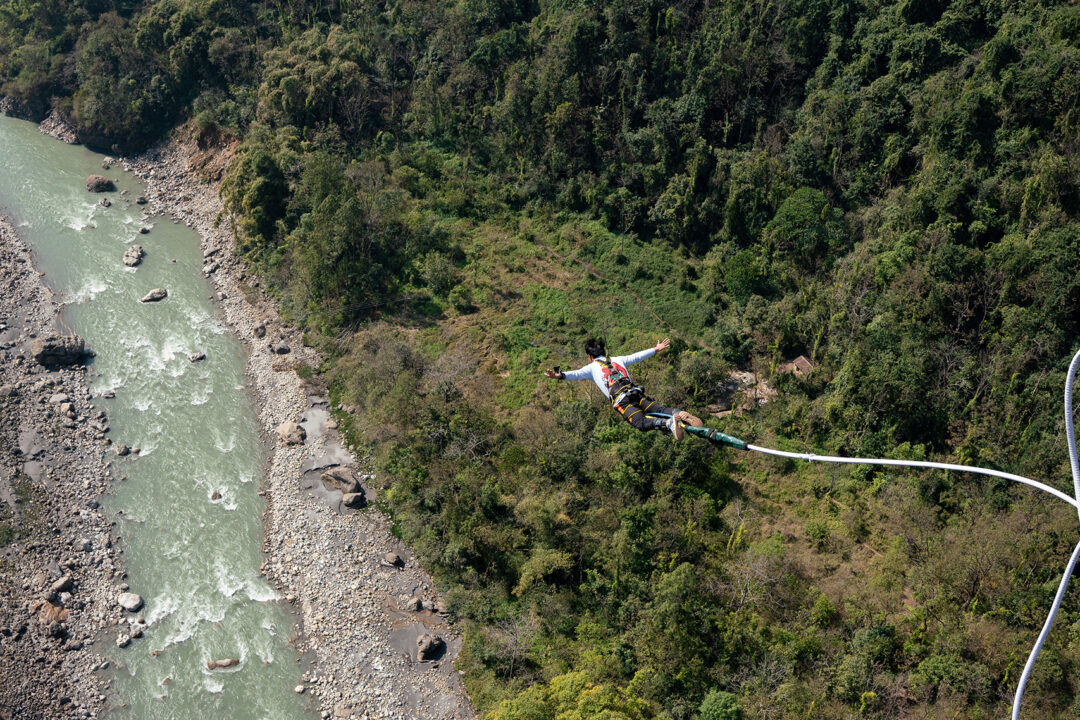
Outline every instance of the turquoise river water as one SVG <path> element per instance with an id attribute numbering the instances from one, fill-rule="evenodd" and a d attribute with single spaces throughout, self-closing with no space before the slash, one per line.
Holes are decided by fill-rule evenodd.
<path id="1" fill-rule="evenodd" d="M 243 389 L 244 356 L 236 340 L 225 330 L 201 272 L 203 254 L 192 231 L 163 217 L 143 223 L 141 208 L 132 201 L 143 191 L 139 181 L 117 166 L 103 172 L 101 155 L 41 135 L 33 124 L 0 116 L 0 206 L 33 250 L 51 285 L 67 303 L 64 321 L 97 352 L 87 376 L 94 397 L 112 389 L 116 398 L 93 400 L 108 415 L 112 442 L 142 449 L 139 457 L 116 459 L 114 494 L 104 499 L 105 508 L 117 519 L 130 590 L 143 595 L 149 632 L 125 649 L 103 646 L 113 669 L 109 717 L 138 719 L 299 718 L 311 716 L 305 698 L 292 691 L 302 678 L 296 652 L 288 645 L 293 623 L 274 590 L 260 577 L 263 501 L 256 495 L 265 457 L 259 442 L 255 408 Z M 106 174 L 129 194 L 107 193 L 113 205 L 106 209 L 84 186 L 91 173 Z M 137 270 L 120 263 L 126 246 L 136 241 L 147 253 Z M 157 286 L 170 292 L 165 302 L 141 304 L 138 299 Z M 208 671 L 207 661 L 239 657 L 238 667 Z M 190 363 L 188 354 L 205 351 L 205 361 Z M 140 225 L 154 223 L 150 234 L 138 235 Z"/>

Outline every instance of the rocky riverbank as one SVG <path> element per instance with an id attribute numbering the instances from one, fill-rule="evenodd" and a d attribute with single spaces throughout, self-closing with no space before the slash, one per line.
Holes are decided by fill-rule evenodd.
<path id="1" fill-rule="evenodd" d="M 0 218 L 0 718 L 95 718 L 103 707 L 103 682 L 95 673 L 108 665 L 94 650 L 96 643 L 110 641 L 111 630 L 128 621 L 116 600 L 126 587 L 111 523 L 100 510 L 99 499 L 112 482 L 106 465 L 119 460 L 106 441 L 107 418 L 93 407 L 81 363 L 46 368 L 33 359 L 35 342 L 63 330 L 58 319 L 59 306 L 32 265 L 30 254 L 9 223 Z M 55 353 L 50 359 L 66 362 L 67 358 Z"/>
<path id="2" fill-rule="evenodd" d="M 118 160 L 119 166 L 140 176 L 147 185 L 146 214 L 187 224 L 201 236 L 205 260 L 204 273 L 212 283 L 225 320 L 248 350 L 247 377 L 260 409 L 260 419 L 271 453 L 261 491 L 267 498 L 264 572 L 295 610 L 299 649 L 309 655 L 310 668 L 297 692 L 309 692 L 324 718 L 468 718 L 476 715 L 452 662 L 462 642 L 440 612 L 441 605 L 429 577 L 390 531 L 390 521 L 377 509 L 354 509 L 343 502 L 345 487 L 321 480 L 325 469 L 355 467 L 355 458 L 344 448 L 327 411 L 326 402 L 294 372 L 302 365 L 317 367 L 320 358 L 302 344 L 299 334 L 282 323 L 272 302 L 261 292 L 258 282 L 232 254 L 232 239 L 222 209 L 214 179 L 219 179 L 230 152 L 201 150 L 194 145 L 171 144 L 135 158 Z M 276 430 L 289 421 L 304 427 L 303 441 L 287 443 Z"/>

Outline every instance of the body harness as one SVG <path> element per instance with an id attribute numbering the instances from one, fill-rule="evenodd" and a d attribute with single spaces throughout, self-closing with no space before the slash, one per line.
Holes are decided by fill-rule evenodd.
<path id="1" fill-rule="evenodd" d="M 595 359 L 601 365 L 613 408 L 617 411 L 628 421 L 637 413 L 645 411 L 648 407 L 643 408 L 637 405 L 644 397 L 644 389 L 632 381 L 624 368 L 613 363 L 607 356 Z M 627 413 L 630 407 L 634 407 L 633 412 Z M 650 402 L 650 406 L 654 403 Z"/>

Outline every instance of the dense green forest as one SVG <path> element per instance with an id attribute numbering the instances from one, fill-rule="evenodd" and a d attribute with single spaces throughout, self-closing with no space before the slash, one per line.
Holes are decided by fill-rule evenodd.
<path id="1" fill-rule="evenodd" d="M 1069 487 L 1060 397 L 1080 318 L 1080 5 L 1066 0 L 750 0 L 743 2 L 408 0 L 10 0 L 0 5 L 0 90 L 33 117 L 56 107 L 92 145 L 129 153 L 175 131 L 236 153 L 221 187 L 243 253 L 327 360 L 317 371 L 338 403 L 360 409 L 340 417 L 356 444 L 370 449 L 398 532 L 425 558 L 467 634 L 459 664 L 478 709 L 490 720 L 1003 717 L 1077 534 L 1075 512 L 1030 490 L 968 475 L 788 463 L 631 429 L 588 386 L 545 381 L 543 368 L 584 364 L 582 341 L 598 334 L 616 351 L 635 352 L 670 334 L 674 348 L 635 373 L 655 396 L 703 414 L 732 369 L 756 371 L 779 390 L 771 403 L 711 423 L 762 445 L 819 452 L 949 460 L 1005 469 Z M 1078 718 L 1080 704 L 1080 593 L 1070 592 L 1025 699 L 1025 717 Z M 803 353 L 817 366 L 804 378 L 779 372 L 782 362 Z"/>

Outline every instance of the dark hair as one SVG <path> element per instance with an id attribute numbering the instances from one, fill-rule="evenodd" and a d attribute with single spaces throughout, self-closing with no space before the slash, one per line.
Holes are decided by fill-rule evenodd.
<path id="1" fill-rule="evenodd" d="M 585 351 L 586 355 L 596 358 L 597 357 L 606 356 L 605 342 L 601 339 L 589 339 L 585 344 Z"/>

